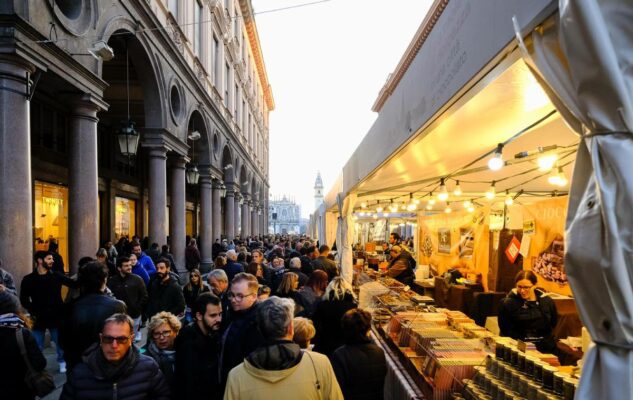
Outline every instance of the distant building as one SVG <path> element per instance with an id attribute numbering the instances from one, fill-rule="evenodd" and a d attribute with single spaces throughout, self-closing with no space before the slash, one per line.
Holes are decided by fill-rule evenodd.
<path id="1" fill-rule="evenodd" d="M 269 223 L 268 228 L 269 233 L 280 234 L 299 234 L 306 231 L 306 221 L 301 219 L 301 206 L 297 204 L 294 200 L 285 195 L 279 198 L 273 198 L 269 200 L 269 210 L 268 219 Z"/>
<path id="2" fill-rule="evenodd" d="M 320 172 L 318 172 L 317 175 L 314 188 L 315 194 L 314 193 L 315 203 L 315 209 L 316 209 L 322 204 L 324 200 L 323 189 L 323 183 L 321 177 Z"/>

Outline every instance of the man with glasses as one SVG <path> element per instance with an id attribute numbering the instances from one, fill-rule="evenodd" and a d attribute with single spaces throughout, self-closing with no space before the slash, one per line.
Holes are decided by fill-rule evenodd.
<path id="1" fill-rule="evenodd" d="M 170 399 L 170 392 L 167 383 L 157 364 L 151 357 L 140 354 L 137 348 L 132 346 L 133 332 L 133 320 L 125 314 L 115 314 L 105 320 L 100 336 L 100 342 L 93 345 L 84 353 L 81 363 L 76 366 L 64 386 L 60 399 L 64 400 L 96 398 L 121 399 L 133 398 Z"/>
<path id="2" fill-rule="evenodd" d="M 256 316 L 258 307 L 257 296 L 259 285 L 256 277 L 247 273 L 239 273 L 234 278 L 229 289 L 228 295 L 231 305 L 231 312 L 229 324 L 223 336 L 222 343 L 222 351 L 220 357 L 220 378 L 223 390 L 229 371 L 234 367 L 241 363 L 248 354 L 263 344 L 264 340 L 257 326 Z"/>

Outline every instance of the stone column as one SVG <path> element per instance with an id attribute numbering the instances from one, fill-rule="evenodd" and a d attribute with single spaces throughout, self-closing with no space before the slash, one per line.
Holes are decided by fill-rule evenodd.
<path id="1" fill-rule="evenodd" d="M 68 216 L 69 238 L 69 257 L 68 264 L 71 275 L 75 273 L 80 259 L 86 256 L 93 257 L 99 247 L 98 190 L 97 115 L 99 107 L 95 104 L 78 96 L 70 99 L 72 109 L 71 114 L 69 137 L 70 148 L 69 157 L 69 207 Z"/>
<path id="2" fill-rule="evenodd" d="M 257 208 L 258 206 L 256 202 L 253 202 L 253 205 L 251 211 L 251 231 L 253 236 L 258 235 L 258 221 Z"/>
<path id="3" fill-rule="evenodd" d="M 156 242 L 161 245 L 166 243 L 167 230 L 166 227 L 167 218 L 166 211 L 167 204 L 166 187 L 166 168 L 167 150 L 164 146 L 149 147 L 149 238 L 150 243 Z"/>
<path id="4" fill-rule="evenodd" d="M 221 239 L 222 232 L 221 215 L 221 183 L 218 179 L 214 179 L 212 189 L 212 218 L 213 226 L 212 233 L 213 237 L 212 241 L 214 244 L 216 239 Z"/>
<path id="5" fill-rule="evenodd" d="M 264 215 L 265 215 L 264 210 L 262 210 L 260 215 L 258 215 L 259 217 L 259 227 L 258 225 L 260 235 L 264 235 L 265 234 Z"/>
<path id="6" fill-rule="evenodd" d="M 243 239 L 250 235 L 249 224 L 250 217 L 249 200 L 248 195 L 245 194 L 241 212 L 241 227 L 242 239 Z"/>
<path id="7" fill-rule="evenodd" d="M 234 198 L 234 229 L 236 236 L 238 233 L 239 229 L 241 225 L 240 216 L 241 206 L 239 203 L 239 196 L 237 192 L 234 194 L 236 194 Z M 240 237 L 241 239 L 244 235 L 244 234 L 240 232 Z"/>
<path id="8" fill-rule="evenodd" d="M 33 248 L 33 224 L 32 209 L 33 205 L 31 171 L 30 114 L 30 104 L 26 96 L 28 81 L 28 75 L 34 71 L 34 67 L 25 61 L 2 56 L 0 60 L 0 93 L 0 166 L 0 200 L 0 254 L 3 260 L 3 265 L 13 276 L 18 289 L 23 276 L 32 272 Z"/>
<path id="9" fill-rule="evenodd" d="M 235 201 L 234 192 L 234 188 L 232 183 L 225 183 L 227 190 L 225 200 L 225 232 L 228 241 L 233 240 L 235 236 L 235 223 L 234 218 L 235 216 L 234 211 Z"/>
<path id="10" fill-rule="evenodd" d="M 186 158 L 179 155 L 172 160 L 171 168 L 170 205 L 169 225 L 170 247 L 176 266 L 173 269 L 177 268 L 180 273 L 186 271 L 185 264 L 186 232 L 186 202 L 185 198 L 186 188 L 185 172 L 186 162 Z"/>
<path id="11" fill-rule="evenodd" d="M 214 234 L 213 229 L 215 218 L 213 207 L 213 198 L 215 189 L 213 189 L 213 179 L 209 172 L 202 173 L 199 180 L 200 198 L 200 208 L 201 206 L 199 234 L 200 232 L 200 242 L 199 246 L 202 260 L 201 264 L 206 267 L 211 266 L 213 261 L 211 252 L 214 239 Z"/>

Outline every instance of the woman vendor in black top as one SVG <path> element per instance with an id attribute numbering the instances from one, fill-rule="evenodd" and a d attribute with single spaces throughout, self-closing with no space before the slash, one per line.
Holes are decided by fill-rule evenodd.
<path id="1" fill-rule="evenodd" d="M 508 336 L 514 339 L 530 342 L 534 342 L 539 352 L 556 354 L 556 340 L 552 333 L 557 321 L 557 312 L 553 300 L 542 290 L 536 289 L 537 277 L 533 272 L 522 269 L 515 278 L 516 288 L 511 290 L 507 297 L 501 301 L 498 319 L 501 336 Z"/>

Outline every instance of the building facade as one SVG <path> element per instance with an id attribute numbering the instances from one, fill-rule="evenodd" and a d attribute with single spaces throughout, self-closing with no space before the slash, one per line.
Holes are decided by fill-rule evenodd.
<path id="1" fill-rule="evenodd" d="M 306 222 L 301 219 L 301 206 L 297 204 L 294 200 L 285 195 L 281 197 L 269 200 L 268 219 L 269 223 L 268 228 L 268 232 L 274 234 L 296 234 L 305 233 L 305 228 Z"/>
<path id="2" fill-rule="evenodd" d="M 135 234 L 162 245 L 169 241 L 177 266 L 183 269 L 186 235 L 199 236 L 203 262 L 211 263 L 211 246 L 216 238 L 266 233 L 268 203 L 268 116 L 274 105 L 250 0 L 135 0 L 116 2 L 82 0 L 72 1 L 8 0 L 0 3 L 0 186 L 0 256 L 5 267 L 19 279 L 31 270 L 32 251 L 46 248 L 51 239 L 55 239 L 72 273 L 81 257 L 94 255 L 101 242 Z M 138 131 L 141 143 L 134 147 Z"/>

